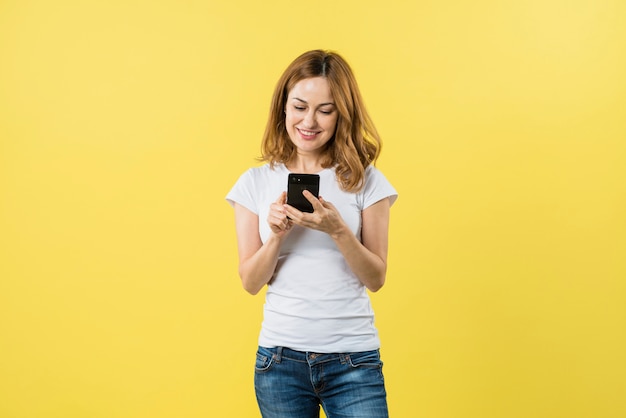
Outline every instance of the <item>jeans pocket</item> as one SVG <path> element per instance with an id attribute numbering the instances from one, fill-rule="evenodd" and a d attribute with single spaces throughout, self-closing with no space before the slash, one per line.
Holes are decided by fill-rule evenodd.
<path id="1" fill-rule="evenodd" d="M 348 358 L 350 365 L 354 368 L 367 368 L 382 369 L 383 363 L 380 358 L 379 350 L 375 350 L 371 351 L 362 352 L 354 353 L 349 353 Z"/>
<path id="2" fill-rule="evenodd" d="M 269 371 L 272 367 L 275 362 L 275 354 L 271 351 L 263 347 L 259 347 L 257 353 L 256 352 L 255 372 L 259 373 L 263 373 Z"/>

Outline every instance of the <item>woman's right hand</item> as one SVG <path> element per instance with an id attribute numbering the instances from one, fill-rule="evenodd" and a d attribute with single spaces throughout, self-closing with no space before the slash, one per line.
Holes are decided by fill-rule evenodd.
<path id="1" fill-rule="evenodd" d="M 284 206 L 286 202 L 287 192 L 282 192 L 278 199 L 273 203 L 271 205 L 267 220 L 271 230 L 275 234 L 280 238 L 283 238 L 291 229 L 293 225 L 292 221 L 288 218 Z"/>

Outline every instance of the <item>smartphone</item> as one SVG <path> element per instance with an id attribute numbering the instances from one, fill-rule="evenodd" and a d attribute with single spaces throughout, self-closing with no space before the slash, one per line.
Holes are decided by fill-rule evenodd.
<path id="1" fill-rule="evenodd" d="M 313 206 L 302 193 L 305 189 L 312 193 L 315 197 L 319 197 L 319 187 L 320 177 L 316 174 L 304 174 L 290 173 L 288 176 L 288 180 L 287 203 L 297 209 L 303 212 L 313 212 Z"/>

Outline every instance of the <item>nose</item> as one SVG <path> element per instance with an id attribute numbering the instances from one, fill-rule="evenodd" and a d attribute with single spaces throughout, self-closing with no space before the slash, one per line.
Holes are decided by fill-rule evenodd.
<path id="1" fill-rule="evenodd" d="M 305 114 L 303 122 L 305 127 L 310 128 L 316 127 L 316 123 L 315 110 L 311 109 Z"/>

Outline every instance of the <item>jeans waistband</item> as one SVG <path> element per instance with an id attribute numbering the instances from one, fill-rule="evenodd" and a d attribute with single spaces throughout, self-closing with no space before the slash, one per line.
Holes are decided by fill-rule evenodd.
<path id="1" fill-rule="evenodd" d="M 351 353 L 326 353 L 306 352 L 294 350 L 287 347 L 279 347 L 270 348 L 264 347 L 264 349 L 271 352 L 276 362 L 280 363 L 283 358 L 299 361 L 312 363 L 313 362 L 318 363 L 327 361 L 338 360 L 343 363 L 349 360 Z"/>

